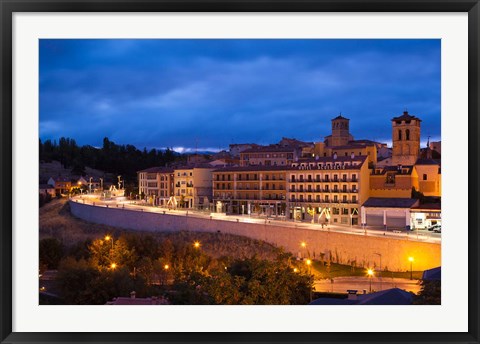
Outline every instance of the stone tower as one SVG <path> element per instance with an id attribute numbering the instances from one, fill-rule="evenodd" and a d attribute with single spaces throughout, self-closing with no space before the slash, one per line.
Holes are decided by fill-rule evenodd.
<path id="1" fill-rule="evenodd" d="M 349 132 L 349 120 L 341 115 L 340 115 L 333 119 L 332 120 L 332 130 L 331 141 L 330 146 L 342 146 L 347 145 L 352 138 Z"/>
<path id="2" fill-rule="evenodd" d="M 392 119 L 392 140 L 393 144 L 392 161 L 392 165 L 414 165 L 420 154 L 420 119 L 411 115 L 405 110 L 402 115 Z"/>

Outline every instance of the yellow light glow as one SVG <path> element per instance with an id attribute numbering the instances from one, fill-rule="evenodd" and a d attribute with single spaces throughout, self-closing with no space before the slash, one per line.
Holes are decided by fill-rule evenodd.
<path id="1" fill-rule="evenodd" d="M 408 259 L 411 263 L 412 261 L 413 263 L 414 259 L 413 257 L 409 257 Z"/>
<path id="2" fill-rule="evenodd" d="M 165 264 L 164 267 L 165 270 L 168 270 L 169 269 L 169 265 L 167 264 Z"/>
<path id="3" fill-rule="evenodd" d="M 194 247 L 197 248 L 201 247 L 200 246 L 200 243 L 197 241 L 194 242 Z"/>
<path id="4" fill-rule="evenodd" d="M 370 277 L 373 276 L 374 272 L 372 269 L 368 269 L 367 272 L 367 273 Z"/>
<path id="5" fill-rule="evenodd" d="M 305 248 L 306 247 L 306 243 L 305 242 L 301 242 L 301 246 Z"/>
<path id="6" fill-rule="evenodd" d="M 112 238 L 108 235 L 106 235 L 104 239 L 107 241 L 108 241 Z"/>
<path id="7" fill-rule="evenodd" d="M 311 265 L 311 263 L 312 263 L 310 259 L 307 259 L 306 262 L 307 265 Z"/>
<path id="8" fill-rule="evenodd" d="M 112 263 L 110 267 L 113 269 L 114 269 L 118 266 L 117 265 L 116 263 Z"/>
<path id="9" fill-rule="evenodd" d="M 295 268 L 293 270 L 295 273 L 299 271 L 297 270 L 299 269 Z"/>

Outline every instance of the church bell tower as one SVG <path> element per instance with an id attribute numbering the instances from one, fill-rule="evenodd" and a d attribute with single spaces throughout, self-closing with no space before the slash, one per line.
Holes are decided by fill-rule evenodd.
<path id="1" fill-rule="evenodd" d="M 393 145 L 392 160 L 392 165 L 414 165 L 418 158 L 420 153 L 420 127 L 421 119 L 409 114 L 408 111 L 404 111 L 402 116 L 392 118 L 392 141 Z"/>

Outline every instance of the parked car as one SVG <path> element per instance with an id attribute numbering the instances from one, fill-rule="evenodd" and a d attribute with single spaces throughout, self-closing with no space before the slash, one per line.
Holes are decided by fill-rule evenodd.
<path id="1" fill-rule="evenodd" d="M 427 228 L 428 231 L 434 231 L 436 229 L 440 229 L 441 231 L 441 225 L 437 224 L 434 225 Z"/>
<path id="2" fill-rule="evenodd" d="M 433 232 L 437 233 L 441 233 L 441 226 L 437 226 L 437 227 L 433 229 Z"/>

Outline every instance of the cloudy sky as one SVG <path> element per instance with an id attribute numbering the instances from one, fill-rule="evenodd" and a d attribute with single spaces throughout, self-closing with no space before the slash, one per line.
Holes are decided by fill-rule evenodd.
<path id="1" fill-rule="evenodd" d="M 368 139 L 391 142 L 391 119 L 406 110 L 422 119 L 422 143 L 430 136 L 435 140 L 440 140 L 440 56 L 440 40 L 142 40 L 45 40 L 40 41 L 40 138 L 53 140 L 63 136 L 73 138 L 81 145 L 101 146 L 104 136 L 119 144 L 132 144 L 140 148 L 182 147 L 215 150 L 227 148 L 230 143 L 277 143 L 283 136 L 308 141 L 321 141 L 331 133 L 331 119 L 340 114 L 350 119 L 350 131 L 356 139 Z"/>

